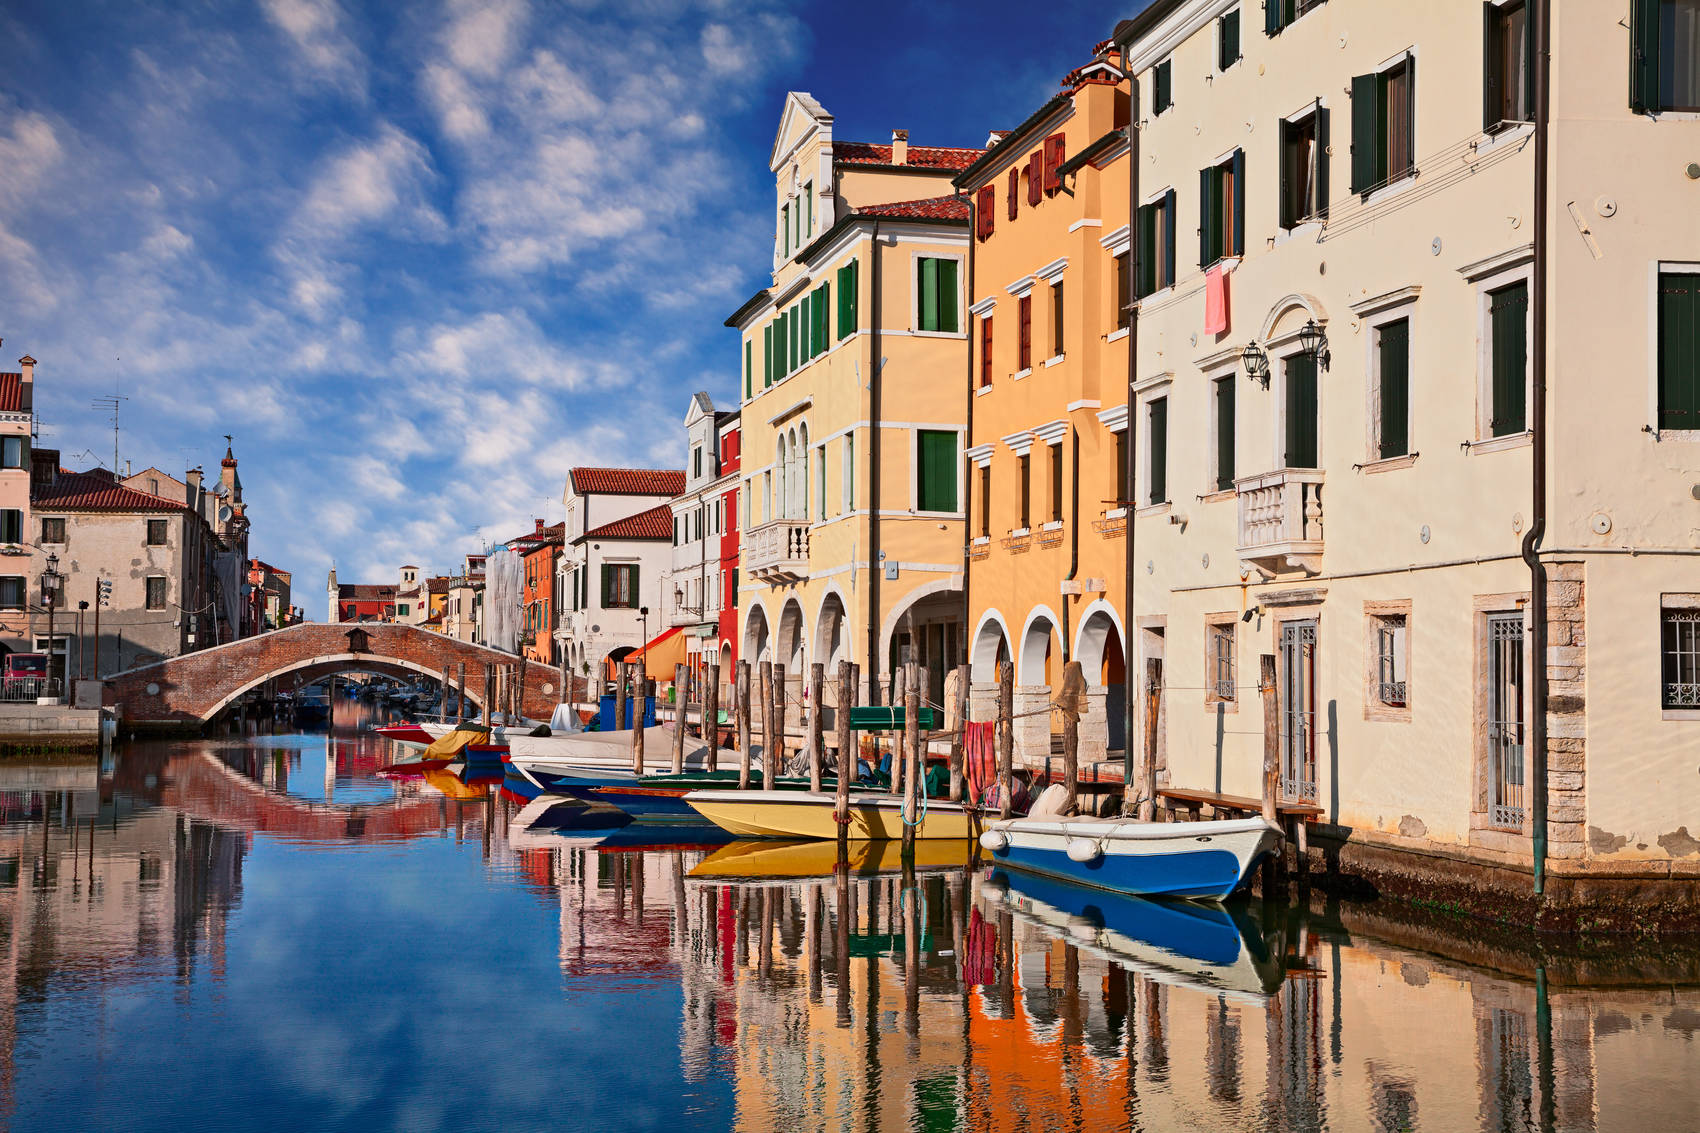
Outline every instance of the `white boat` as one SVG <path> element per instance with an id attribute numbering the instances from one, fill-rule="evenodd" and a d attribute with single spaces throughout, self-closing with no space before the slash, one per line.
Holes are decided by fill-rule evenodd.
<path id="1" fill-rule="evenodd" d="M 981 845 L 992 854 L 998 865 L 1121 893 L 1145 896 L 1159 895 L 1212 900 L 1225 898 L 1244 883 L 1254 865 L 1280 846 L 1283 835 L 1279 827 L 1261 817 L 1188 823 L 1160 823 L 1080 817 L 1043 816 L 991 821 L 980 837 Z"/>
<path id="2" fill-rule="evenodd" d="M 618 732 L 587 732 L 546 736 L 511 735 L 507 739 L 509 765 L 520 775 L 546 792 L 560 789 L 564 780 L 594 779 L 599 782 L 636 781 L 632 755 L 632 731 Z M 670 772 L 673 767 L 673 729 L 665 725 L 645 729 L 644 772 L 649 775 Z M 684 747 L 684 770 L 699 771 L 707 767 L 708 745 L 702 740 L 687 736 Z M 718 749 L 717 766 L 724 770 L 738 767 L 739 753 L 729 748 Z M 760 768 L 759 745 L 752 745 L 752 766 Z"/>

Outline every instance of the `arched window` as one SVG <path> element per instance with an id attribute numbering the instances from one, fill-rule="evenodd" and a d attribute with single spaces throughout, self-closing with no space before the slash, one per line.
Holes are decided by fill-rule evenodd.
<path id="1" fill-rule="evenodd" d="M 799 426 L 799 445 L 794 455 L 794 461 L 796 465 L 799 488 L 799 506 L 795 517 L 801 520 L 807 520 L 810 515 L 809 505 L 810 499 L 808 458 L 808 431 L 806 422 Z"/>

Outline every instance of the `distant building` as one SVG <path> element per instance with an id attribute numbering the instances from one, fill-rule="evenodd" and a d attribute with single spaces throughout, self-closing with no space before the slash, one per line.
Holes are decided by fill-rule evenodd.
<path id="1" fill-rule="evenodd" d="M 397 587 L 386 584 L 367 584 L 339 583 L 334 566 L 328 576 L 328 620 L 334 622 L 392 622 L 396 619 Z"/>
<path id="2" fill-rule="evenodd" d="M 292 575 L 258 559 L 249 559 L 248 584 L 251 623 L 261 632 L 294 624 L 299 620 L 291 603 L 291 589 Z"/>
<path id="3" fill-rule="evenodd" d="M 534 532 L 508 543 L 524 557 L 524 590 L 522 596 L 523 626 L 521 641 L 522 652 L 528 659 L 553 665 L 558 663 L 559 652 L 553 633 L 558 607 L 558 594 L 555 585 L 557 567 L 563 551 L 565 524 L 561 523 L 546 527 L 539 518 Z"/>
<path id="4" fill-rule="evenodd" d="M 39 631 L 36 625 L 41 596 L 38 580 L 45 555 L 31 547 L 30 452 L 32 441 L 34 359 L 27 355 L 19 360 L 20 372 L 0 374 L 0 652 L 27 652 L 35 650 L 37 633 L 46 629 L 44 616 Z"/>
<path id="5" fill-rule="evenodd" d="M 419 567 L 412 565 L 405 565 L 400 568 L 400 582 L 396 592 L 395 621 L 400 624 L 421 625 L 429 615 L 429 601 L 419 577 Z"/>
<path id="6" fill-rule="evenodd" d="M 454 639 L 471 642 L 476 641 L 478 622 L 481 612 L 485 574 L 486 554 L 466 554 L 460 573 L 448 579 L 442 631 Z"/>
<path id="7" fill-rule="evenodd" d="M 670 504 L 673 515 L 673 547 L 670 573 L 661 590 L 666 626 L 680 631 L 684 663 L 692 670 L 694 687 L 699 687 L 710 663 L 720 663 L 722 684 L 731 684 L 736 629 L 734 616 L 729 634 L 721 626 L 728 608 L 736 609 L 727 572 L 725 559 L 725 534 L 736 529 L 736 454 L 727 469 L 722 446 L 723 430 L 737 436 L 738 413 L 718 412 L 706 391 L 693 394 L 684 423 L 687 435 L 687 459 L 684 490 Z M 660 654 L 651 661 L 650 673 L 666 679 L 672 671 L 659 672 L 655 666 Z"/>

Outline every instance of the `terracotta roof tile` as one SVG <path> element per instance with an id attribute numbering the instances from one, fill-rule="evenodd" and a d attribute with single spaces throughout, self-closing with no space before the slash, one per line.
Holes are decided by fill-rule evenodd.
<path id="1" fill-rule="evenodd" d="M 683 491 L 685 484 L 684 470 L 630 469 L 614 468 L 578 467 L 570 470 L 571 481 L 578 492 L 588 494 L 675 496 Z"/>
<path id="2" fill-rule="evenodd" d="M 967 198 L 952 195 L 925 199 L 866 206 L 856 210 L 856 216 L 957 220 L 968 221 L 970 213 Z"/>
<path id="3" fill-rule="evenodd" d="M 983 149 L 958 147 L 932 147 L 910 145 L 907 154 L 907 165 L 922 168 L 958 171 L 966 168 L 982 155 Z M 893 159 L 892 145 L 852 142 L 833 142 L 834 161 L 847 164 L 892 165 Z"/>
<path id="4" fill-rule="evenodd" d="M 0 411 L 11 412 L 22 412 L 22 373 L 0 373 Z"/>
<path id="5" fill-rule="evenodd" d="M 175 512 L 186 510 L 184 504 L 119 485 L 111 477 L 110 472 L 103 470 L 80 473 L 61 470 L 52 484 L 31 484 L 31 507 L 50 510 Z"/>
<path id="6" fill-rule="evenodd" d="M 672 510 L 667 504 L 652 508 L 590 530 L 582 538 L 665 540 L 671 541 L 674 531 Z"/>

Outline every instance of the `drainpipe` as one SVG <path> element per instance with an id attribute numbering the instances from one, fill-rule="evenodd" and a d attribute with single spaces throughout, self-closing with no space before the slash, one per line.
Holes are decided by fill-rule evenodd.
<path id="1" fill-rule="evenodd" d="M 964 325 L 968 332 L 965 430 L 964 437 L 971 443 L 973 436 L 973 416 L 975 401 L 974 354 L 978 337 L 970 321 L 973 317 L 966 309 L 973 302 L 975 279 L 975 252 L 977 241 L 976 195 L 958 193 L 967 200 L 970 216 L 970 238 L 967 256 L 967 272 L 966 295 L 969 301 L 964 310 Z M 970 545 L 973 539 L 972 496 L 973 474 L 968 470 L 965 457 L 960 457 L 965 481 L 960 497 L 964 501 L 963 556 L 963 651 L 971 660 L 973 644 L 970 636 L 975 628 L 968 623 L 971 610 L 969 602 Z M 982 501 L 981 508 L 986 508 L 990 501 Z"/>
<path id="2" fill-rule="evenodd" d="M 1137 726 L 1138 686 L 1136 682 L 1134 637 L 1136 630 L 1135 601 L 1136 546 L 1135 508 L 1137 456 L 1136 402 L 1135 393 L 1140 309 L 1136 303 L 1129 312 L 1126 386 L 1127 422 L 1125 482 L 1129 499 L 1118 501 L 1124 509 L 1126 527 L 1125 552 L 1124 629 L 1123 637 L 1124 663 L 1124 813 L 1131 813 L 1131 785 L 1133 780 Z M 1129 177 L 1127 219 L 1130 241 L 1130 292 L 1135 291 L 1142 276 L 1141 247 L 1134 229 L 1137 217 L 1139 157 L 1137 118 L 1140 103 L 1138 83 L 1128 62 L 1129 44 L 1122 44 L 1121 67 L 1129 85 Z"/>
<path id="3" fill-rule="evenodd" d="M 1550 143 L 1550 1 L 1538 0 L 1530 5 L 1535 23 L 1534 192 L 1532 291 L 1532 391 L 1530 421 L 1532 428 L 1532 521 L 1522 543 L 1522 555 L 1530 569 L 1531 649 L 1533 662 L 1530 675 L 1531 820 L 1534 894 L 1543 895 L 1546 878 L 1548 808 L 1547 645 L 1548 639 L 1547 580 L 1539 549 L 1547 519 L 1547 423 L 1546 419 L 1548 255 L 1548 171 Z"/>
<path id="4" fill-rule="evenodd" d="M 879 238 L 880 222 L 875 220 L 872 227 L 870 278 L 872 294 L 870 317 L 871 354 L 869 388 L 869 406 L 870 437 L 868 446 L 869 512 L 869 536 L 868 555 L 869 569 L 867 645 L 868 704 L 876 705 L 880 703 L 879 682 L 880 588 L 883 566 L 879 559 L 880 543 L 880 511 L 881 397 L 880 334 L 881 262 Z"/>

